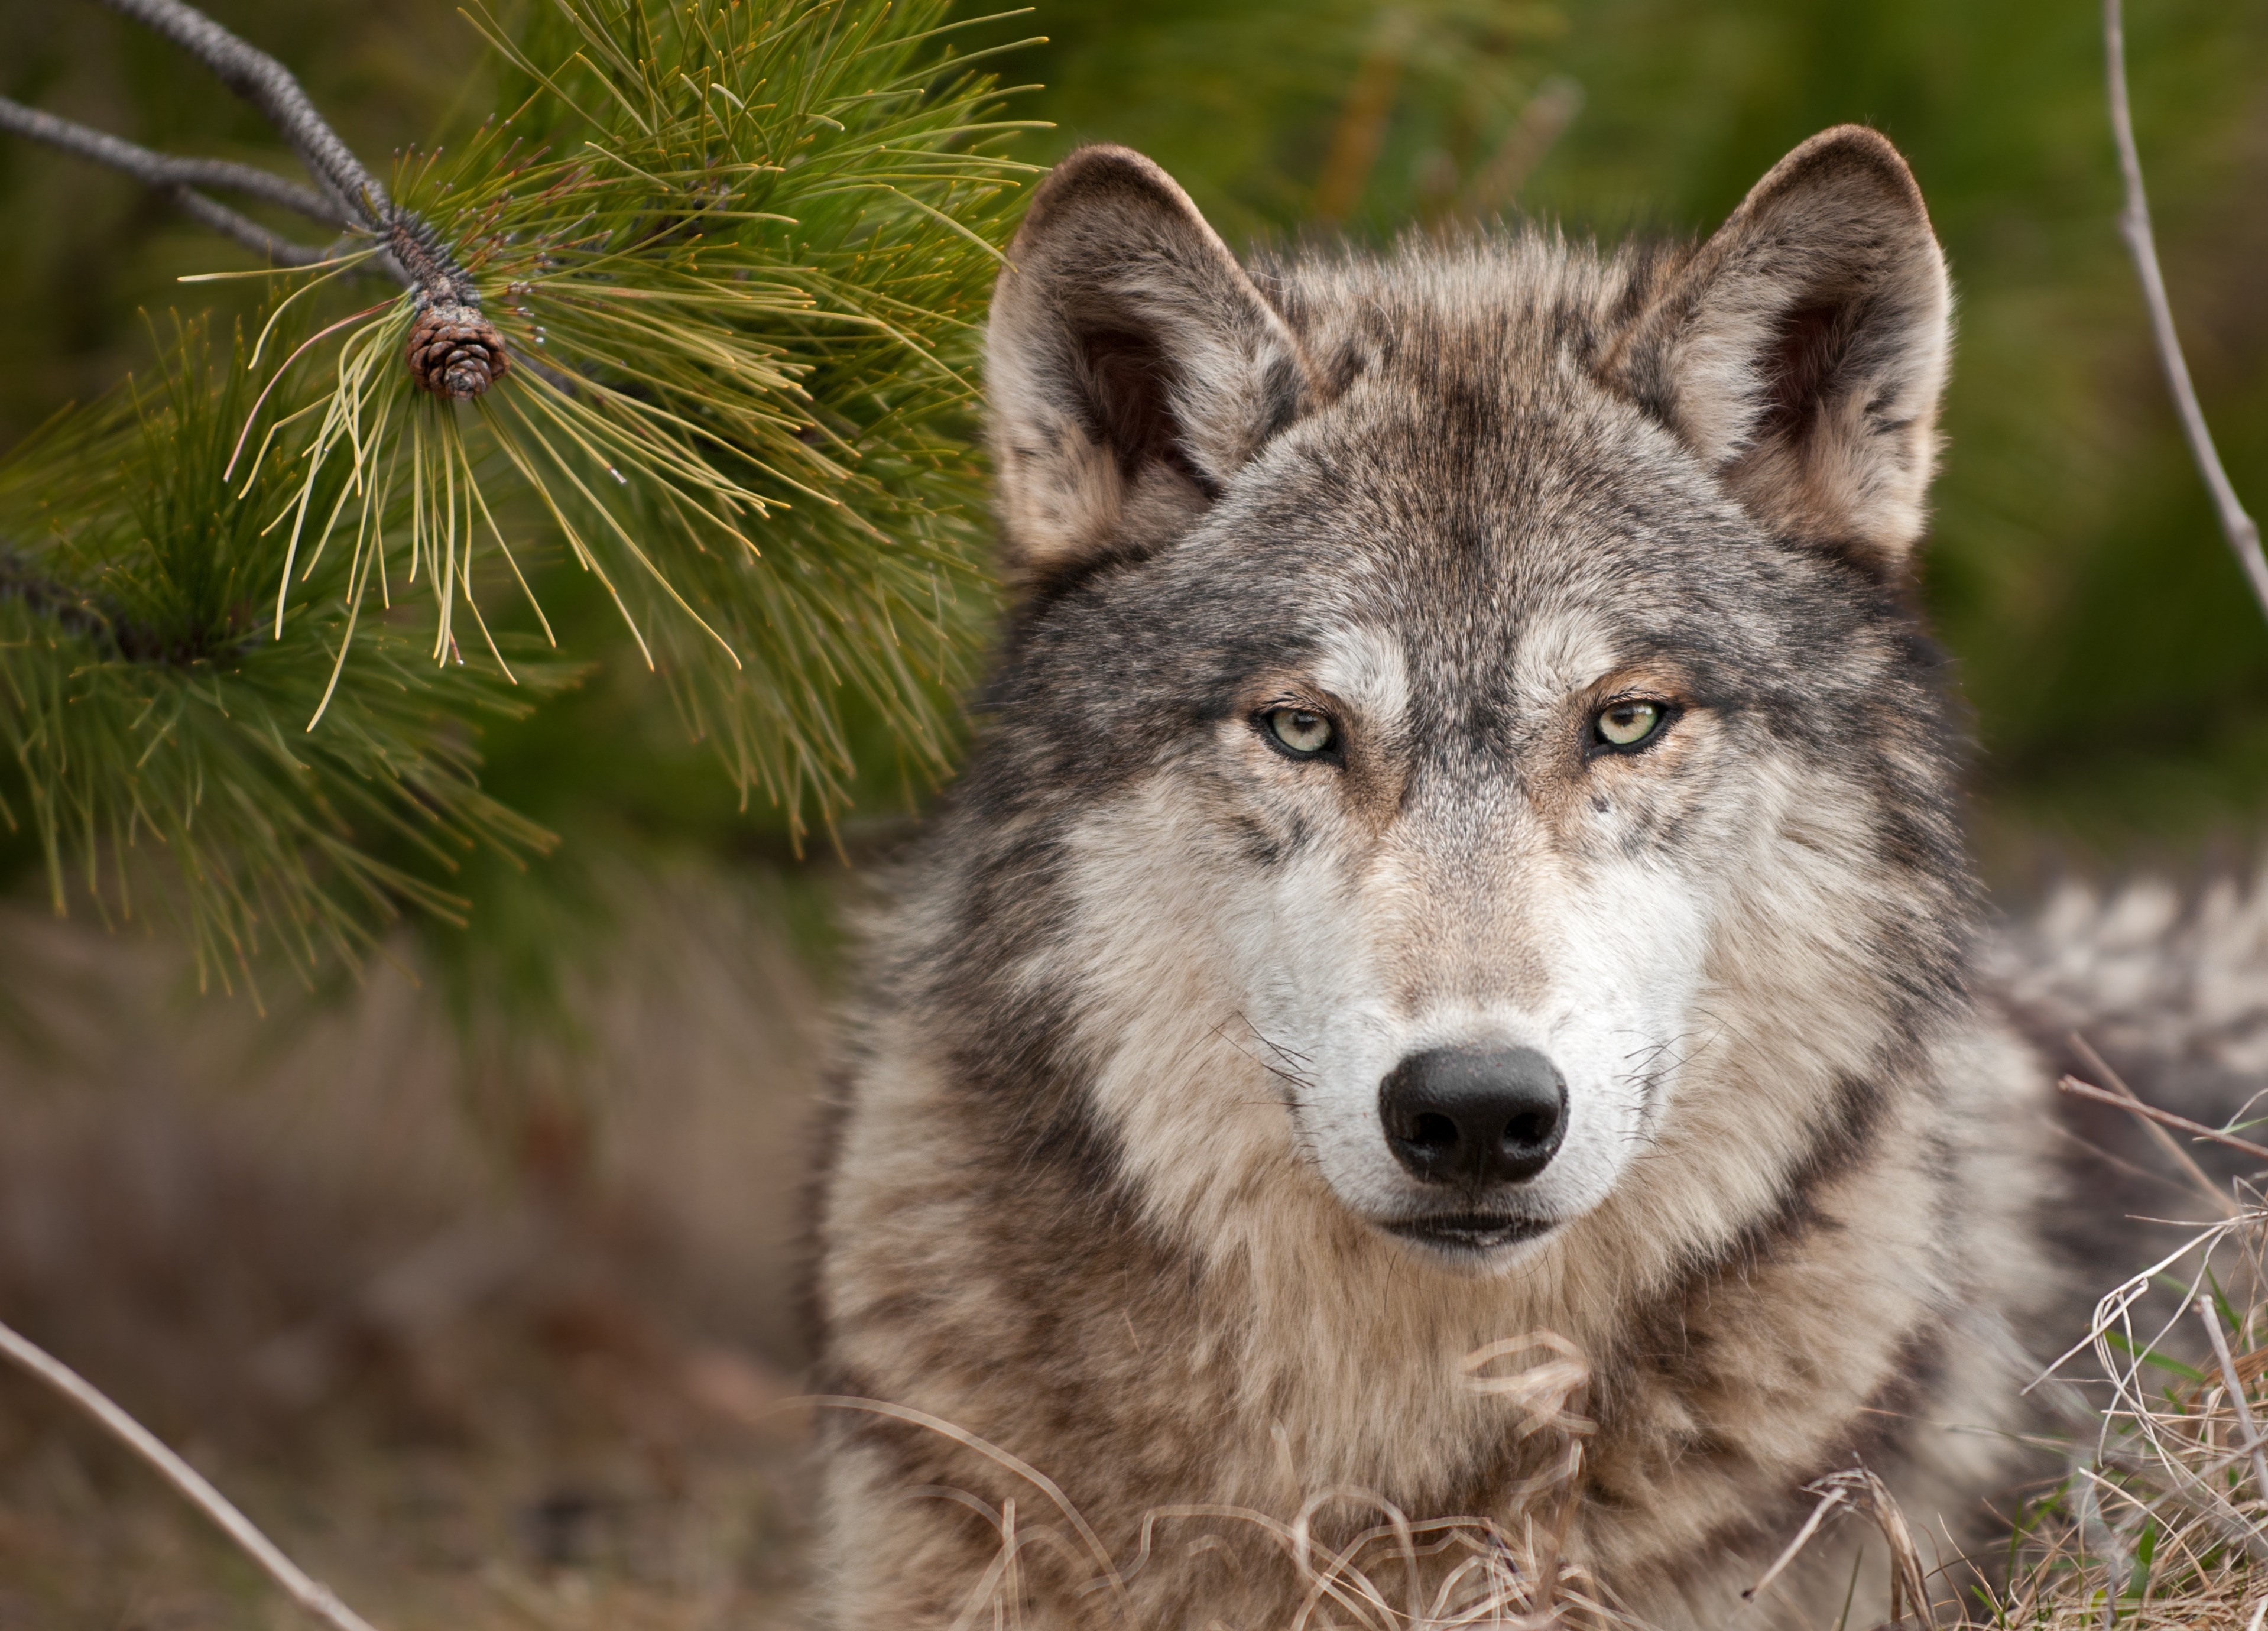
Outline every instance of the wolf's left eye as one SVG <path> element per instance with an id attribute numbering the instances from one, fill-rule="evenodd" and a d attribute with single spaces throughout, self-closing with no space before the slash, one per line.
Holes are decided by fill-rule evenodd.
<path id="1" fill-rule="evenodd" d="M 1610 704 L 1594 717 L 1594 730 L 1597 740 L 1612 748 L 1631 748 L 1639 745 L 1656 734 L 1667 719 L 1667 710 L 1658 703 L 1634 699 Z"/>
<path id="2" fill-rule="evenodd" d="M 1275 741 L 1295 756 L 1307 757 L 1321 754 L 1333 745 L 1336 734 L 1332 722 L 1327 716 L 1307 710 L 1292 707 L 1278 707 L 1267 712 L 1263 720 Z"/>

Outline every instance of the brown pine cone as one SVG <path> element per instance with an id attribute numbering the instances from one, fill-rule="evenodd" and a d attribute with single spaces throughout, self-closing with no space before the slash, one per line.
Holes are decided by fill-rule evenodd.
<path id="1" fill-rule="evenodd" d="M 510 369 L 502 338 L 475 306 L 436 303 L 419 313 L 409 333 L 405 358 L 414 379 L 426 390 L 455 400 L 468 400 L 481 395 Z"/>

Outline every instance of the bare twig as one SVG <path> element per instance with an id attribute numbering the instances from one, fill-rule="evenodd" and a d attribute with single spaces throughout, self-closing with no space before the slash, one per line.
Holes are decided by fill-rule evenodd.
<path id="1" fill-rule="evenodd" d="M 369 1624 L 342 1602 L 330 1589 L 303 1572 L 203 1477 L 110 1399 L 71 1369 L 4 1324 L 0 1324 L 0 1353 L 69 1399 L 160 1472 L 269 1573 L 303 1606 L 341 1631 L 375 1631 Z"/>
<path id="2" fill-rule="evenodd" d="M 92 129 L 0 97 L 0 130 L 29 137 L 127 173 L 151 186 L 218 188 L 244 194 L 333 225 L 346 225 L 348 218 L 325 196 L 305 186 L 251 166 L 226 160 L 179 157 L 158 152 Z"/>
<path id="3" fill-rule="evenodd" d="M 2218 1187 L 2194 1158 L 2155 1119 L 2143 1117 L 2144 1130 L 2191 1180 L 2195 1186 L 2228 1217 L 2240 1216 L 2242 1210 L 2232 1197 Z M 2111 1090 L 2122 1096 L 2133 1105 L 2143 1102 L 2085 1038 L 2074 1030 L 2068 1038 L 2083 1060 L 2100 1074 Z"/>
<path id="4" fill-rule="evenodd" d="M 290 266 L 315 265 L 331 258 L 332 250 L 304 246 L 277 237 L 246 216 L 184 185 L 164 189 L 175 206 L 203 225 L 268 257 L 274 264 Z"/>
<path id="5" fill-rule="evenodd" d="M 379 238 L 380 250 L 367 262 L 413 289 L 421 327 L 413 330 L 409 363 L 423 387 L 460 400 L 481 395 L 510 365 L 502 340 L 480 315 L 480 292 L 438 234 L 417 215 L 396 205 L 319 112 L 288 69 L 182 0 L 103 0 L 116 11 L 146 25 L 202 62 L 229 87 L 261 110 L 293 148 L 320 190 L 320 196 L 247 166 L 164 155 L 17 104 L 0 100 L 0 129 L 32 137 L 137 176 L 165 191 L 177 205 L 206 225 L 284 265 L 313 265 L 330 259 L 331 251 L 291 244 L 195 188 L 203 186 L 229 187 Z M 458 365 L 469 344 L 486 363 L 470 373 Z"/>
<path id="6" fill-rule="evenodd" d="M 2154 340 L 2189 446 L 2213 497 L 2224 533 L 2264 612 L 2268 612 L 2268 557 L 2264 557 L 2258 528 L 2240 501 L 2221 463 L 2191 381 L 2175 326 L 2154 242 L 2127 93 L 2121 0 L 2103 0 L 2110 120 L 2122 167 L 2125 202 L 2119 225 L 2134 260 L 2151 318 Z"/>
<path id="7" fill-rule="evenodd" d="M 151 26 L 206 63 L 226 85 L 258 107 L 289 141 L 321 190 L 313 190 L 250 166 L 164 154 L 1 98 L 0 130 L 28 137 L 135 176 L 161 191 L 186 214 L 282 266 L 305 266 L 328 260 L 332 251 L 291 243 L 196 188 L 220 188 L 242 192 L 332 225 L 361 228 L 381 235 L 387 246 L 370 264 L 425 292 L 430 299 L 478 306 L 447 254 L 421 221 L 390 204 L 382 188 L 320 115 L 288 70 L 180 0 L 107 0 L 114 9 Z"/>
<path id="8" fill-rule="evenodd" d="M 180 0 L 103 0 L 114 10 L 149 26 L 202 62 L 231 89 L 259 108 L 291 144 L 318 183 L 340 206 L 344 218 L 377 232 L 387 225 L 391 207 L 384 189 L 320 114 L 294 77 L 283 65 Z"/>
<path id="9" fill-rule="evenodd" d="M 2153 1121 L 2236 1149 L 2268 1162 L 2268 1148 L 2157 1108 L 2066 1075 L 2056 1083 L 2058 1089 L 2068 1095 L 2110 1105 Z"/>

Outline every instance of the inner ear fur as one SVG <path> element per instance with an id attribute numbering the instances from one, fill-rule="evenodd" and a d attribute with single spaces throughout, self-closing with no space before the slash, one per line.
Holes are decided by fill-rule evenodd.
<path id="1" fill-rule="evenodd" d="M 1887 137 L 1860 126 L 1822 131 L 1792 151 L 1757 184 L 1733 216 L 1669 280 L 1609 362 L 1608 370 L 1659 413 L 1755 515 L 1778 532 L 1847 552 L 1877 572 L 1903 568 L 1925 526 L 1924 501 L 1940 446 L 1935 424 L 1951 346 L 1951 295 L 1946 267 L 1912 173 Z"/>
<path id="2" fill-rule="evenodd" d="M 1140 552 L 1187 528 L 1269 439 L 1300 415 L 1311 396 L 1308 371 L 1295 337 L 1185 194 L 1155 163 L 1123 147 L 1092 146 L 1072 153 L 1038 188 L 996 287 L 987 343 L 987 395 L 1009 575 L 1028 584 L 1108 555 Z"/>

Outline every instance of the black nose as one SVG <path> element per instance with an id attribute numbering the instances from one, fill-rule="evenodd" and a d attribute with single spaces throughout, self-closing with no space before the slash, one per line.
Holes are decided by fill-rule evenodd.
<path id="1" fill-rule="evenodd" d="M 1432 1183 L 1479 1185 L 1519 1183 L 1534 1177 L 1549 1164 L 1563 1140 L 1567 1118 L 1564 1080 L 1545 1056 L 1531 1048 L 1439 1048 L 1407 1058 L 1383 1079 L 1380 1110 L 1389 1147 L 1401 1164 L 1416 1177 Z"/>

